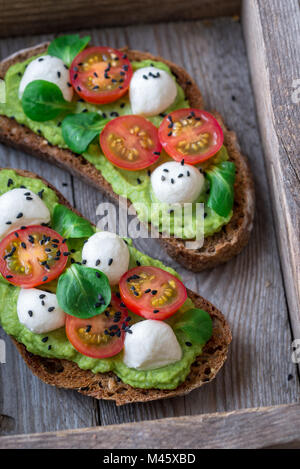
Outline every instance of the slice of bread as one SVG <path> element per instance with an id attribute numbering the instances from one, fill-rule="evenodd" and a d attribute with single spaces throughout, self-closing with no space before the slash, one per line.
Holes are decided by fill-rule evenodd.
<path id="1" fill-rule="evenodd" d="M 174 237 L 166 238 L 160 237 L 159 240 L 165 248 L 170 256 L 186 268 L 195 272 L 214 267 L 227 261 L 234 256 L 238 254 L 247 243 L 249 239 L 253 224 L 254 210 L 254 186 L 247 159 L 241 153 L 235 133 L 227 129 L 219 113 L 213 112 L 223 129 L 224 133 L 224 142 L 227 148 L 230 159 L 236 166 L 235 198 L 232 218 L 229 223 L 217 233 L 206 238 L 203 247 L 198 250 L 187 249 L 183 240 Z M 79 177 L 99 190 L 116 203 L 120 199 L 114 192 L 110 184 L 104 179 L 99 171 L 83 157 L 76 155 L 71 151 L 52 146 L 41 136 L 34 133 L 29 129 L 19 124 L 14 120 L 0 115 L 0 141 L 21 150 L 64 168 L 74 175 Z M 139 61 L 146 59 L 162 61 L 168 65 L 183 89 L 191 107 L 203 109 L 204 105 L 201 94 L 196 84 L 183 68 L 171 62 L 148 53 L 126 49 L 121 50 L 125 50 L 130 60 Z M 45 52 L 49 43 L 44 43 L 34 48 L 23 50 L 4 60 L 0 64 L 0 78 L 4 78 L 7 70 L 11 65 L 25 60 L 34 55 Z"/>
<path id="2" fill-rule="evenodd" d="M 193 364 L 190 373 L 184 383 L 174 390 L 138 389 L 124 383 L 112 372 L 94 374 L 90 371 L 81 370 L 75 363 L 65 360 L 43 358 L 28 352 L 23 344 L 19 343 L 14 339 L 13 340 L 24 360 L 33 373 L 48 384 L 64 388 L 74 389 L 86 395 L 99 399 L 113 400 L 119 405 L 135 402 L 143 402 L 187 394 L 191 391 L 214 379 L 217 373 L 223 365 L 227 357 L 228 349 L 232 339 L 230 329 L 222 313 L 209 302 L 197 294 L 189 290 L 188 295 L 197 307 L 205 310 L 211 315 L 213 322 L 213 335 L 209 342 L 205 345 L 202 355 L 198 357 Z M 54 187 L 42 178 L 30 172 L 23 170 L 15 170 L 19 175 L 40 179 L 57 194 L 60 202 L 80 215 Z"/>

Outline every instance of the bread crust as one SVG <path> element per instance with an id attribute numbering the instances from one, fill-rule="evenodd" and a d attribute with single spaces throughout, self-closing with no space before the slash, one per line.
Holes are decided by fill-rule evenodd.
<path id="1" fill-rule="evenodd" d="M 188 295 L 196 307 L 206 310 L 213 319 L 213 335 L 209 342 L 205 345 L 202 355 L 198 356 L 192 366 L 191 371 L 184 383 L 174 390 L 142 389 L 135 388 L 122 382 L 113 372 L 95 374 L 88 370 L 81 370 L 76 363 L 66 360 L 42 358 L 27 351 L 25 346 L 12 338 L 15 345 L 27 365 L 35 375 L 48 384 L 59 387 L 76 390 L 81 393 L 95 398 L 115 401 L 117 405 L 122 405 L 135 402 L 142 402 L 184 395 L 201 386 L 213 380 L 227 358 L 228 349 L 232 339 L 231 332 L 228 324 L 221 312 L 209 302 L 199 295 L 189 290 Z M 44 179 L 33 173 L 25 170 L 14 170 L 21 176 L 40 179 L 57 194 L 60 203 L 65 205 L 79 215 L 83 216 L 73 208 L 57 189 Z"/>
<path id="2" fill-rule="evenodd" d="M 211 236 L 205 238 L 204 245 L 198 250 L 186 249 L 185 241 L 174 237 L 166 238 L 160 236 L 158 240 L 166 250 L 169 255 L 186 268 L 195 272 L 199 272 L 205 269 L 212 268 L 227 261 L 239 253 L 248 242 L 253 225 L 255 201 L 253 180 L 247 159 L 241 152 L 234 132 L 227 129 L 219 113 L 213 112 L 223 129 L 224 133 L 224 142 L 227 148 L 230 160 L 236 164 L 235 196 L 232 220 L 218 232 Z M 49 145 L 45 139 L 10 118 L 0 116 L 0 142 L 4 143 L 47 161 L 51 162 L 75 175 L 102 192 L 107 197 L 115 203 L 119 201 L 119 197 L 97 169 L 83 157 L 79 156 L 68 150 Z M 123 48 L 129 59 L 137 61 L 145 59 L 158 60 L 167 64 L 184 90 L 186 96 L 192 108 L 204 108 L 203 98 L 195 82 L 183 68 L 163 58 L 147 53 Z M 0 63 L 0 78 L 4 78 L 9 67 L 14 64 L 46 50 L 48 42 L 33 48 L 24 50 L 9 57 Z"/>

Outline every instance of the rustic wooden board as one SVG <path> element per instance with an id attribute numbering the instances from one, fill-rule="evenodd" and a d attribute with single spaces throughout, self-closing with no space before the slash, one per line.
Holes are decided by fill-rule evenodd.
<path id="1" fill-rule="evenodd" d="M 134 444 L 134 449 L 246 449 L 300 449 L 300 405 L 296 404 L 286 405 L 241 410 L 227 413 L 218 413 L 187 417 L 172 418 L 132 424 L 115 425 L 109 426 L 43 434 L 27 435 L 0 438 L 0 449 L 75 449 L 132 449 Z"/>
<path id="2" fill-rule="evenodd" d="M 252 79 L 269 180 L 275 216 L 277 236 L 280 252 L 291 322 L 295 339 L 300 339 L 300 206 L 299 202 L 300 186 L 300 161 L 299 157 L 300 115 L 300 6 L 297 0 L 286 2 L 282 0 L 268 0 L 261 2 L 255 0 L 250 2 L 244 2 L 243 21 Z"/>
<path id="3" fill-rule="evenodd" d="M 192 20 L 220 16 L 239 14 L 241 0 L 186 0 L 182 2 L 171 0 L 113 0 L 85 0 L 84 5 L 81 0 L 60 0 L 59 2 L 51 0 L 45 0 L 41 2 L 37 0 L 15 0 L 11 2 L 4 0 L 0 0 L 0 37 L 9 37 L 22 34 L 32 34 L 81 29 L 88 27 L 116 26 L 163 21 Z"/>
<path id="4" fill-rule="evenodd" d="M 224 312 L 232 327 L 234 337 L 228 362 L 215 381 L 186 397 L 146 404 L 133 405 L 117 408 L 113 403 L 99 402 L 70 393 L 48 388 L 33 378 L 16 356 L 14 350 L 9 348 L 7 366 L 0 365 L 1 383 L 0 413 L 15 419 L 16 425 L 12 430 L 8 418 L 1 420 L 8 425 L 1 430 L 13 433 L 38 432 L 92 426 L 98 423 L 103 425 L 168 417 L 226 411 L 235 409 L 295 402 L 299 395 L 299 385 L 295 367 L 291 360 L 291 335 L 284 289 L 276 243 L 270 199 L 257 127 L 241 25 L 231 19 L 219 19 L 208 23 L 203 21 L 92 30 L 92 39 L 95 44 L 110 44 L 117 47 L 127 44 L 131 47 L 158 53 L 184 66 L 197 81 L 203 93 L 208 108 L 217 108 L 223 115 L 229 127 L 236 130 L 244 153 L 249 155 L 256 183 L 257 209 L 253 235 L 249 245 L 242 254 L 225 265 L 208 272 L 193 274 L 176 265 L 161 249 L 154 240 L 138 240 L 135 244 L 142 250 L 175 266 L 188 286 L 206 297 Z M 103 199 L 100 193 L 74 178 L 70 187 L 62 187 L 62 181 L 70 182 L 69 176 L 63 171 L 51 168 L 47 164 L 0 146 L 0 166 L 17 166 L 38 172 L 55 184 L 84 215 L 97 222 L 96 207 Z M 44 36 L 0 40 L 0 58 L 21 48 L 32 45 L 52 37 Z M 34 415 L 28 402 L 35 404 L 36 410 Z M 12 366 L 17 359 L 18 367 Z"/>

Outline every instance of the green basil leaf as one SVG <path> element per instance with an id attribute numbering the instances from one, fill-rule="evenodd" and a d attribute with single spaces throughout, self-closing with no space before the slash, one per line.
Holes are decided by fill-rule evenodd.
<path id="1" fill-rule="evenodd" d="M 77 34 L 72 35 L 67 35 L 61 36 L 53 40 L 50 44 L 48 48 L 48 54 L 52 56 L 59 57 L 66 65 L 70 66 L 73 60 L 87 45 L 90 41 L 91 37 L 90 36 L 86 36 L 82 38 Z"/>
<path id="2" fill-rule="evenodd" d="M 58 86 L 50 82 L 42 80 L 35 80 L 27 85 L 22 96 L 22 105 L 25 115 L 34 121 L 42 122 L 54 119 L 56 117 L 63 111 L 68 111 L 74 108 L 74 103 L 71 103 L 64 100 L 62 92 Z"/>
<path id="3" fill-rule="evenodd" d="M 54 208 L 52 219 L 52 228 L 65 238 L 88 238 L 94 234 L 94 230 L 92 226 L 88 221 L 74 213 L 74 212 L 63 205 L 57 203 Z"/>
<path id="4" fill-rule="evenodd" d="M 235 166 L 234 162 L 224 161 L 217 166 L 211 166 L 205 171 L 210 183 L 210 192 L 207 205 L 219 215 L 225 217 L 227 217 L 232 209 L 234 200 L 234 192 L 235 170 Z"/>
<path id="5" fill-rule="evenodd" d="M 213 328 L 211 316 L 206 311 L 196 308 L 192 308 L 186 312 L 182 315 L 179 322 L 175 324 L 175 329 L 179 329 L 183 331 L 189 340 L 194 344 L 204 345 L 211 337 Z"/>
<path id="6" fill-rule="evenodd" d="M 106 275 L 96 269 L 91 268 L 76 264 L 72 264 L 59 278 L 56 295 L 60 306 L 67 314 L 80 318 L 90 318 L 100 314 L 107 308 L 111 300 L 111 291 L 108 279 Z M 101 304 L 101 297 L 103 300 L 103 304 Z"/>
<path id="7" fill-rule="evenodd" d="M 62 123 L 62 134 L 65 141 L 69 148 L 76 153 L 83 153 L 95 137 L 100 134 L 101 131 L 109 120 L 104 118 L 95 112 L 86 112 L 88 113 L 72 114 L 67 116 Z"/>

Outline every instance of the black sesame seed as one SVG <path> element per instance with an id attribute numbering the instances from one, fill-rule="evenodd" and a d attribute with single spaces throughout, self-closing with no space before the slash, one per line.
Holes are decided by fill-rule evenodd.
<path id="1" fill-rule="evenodd" d="M 68 252 L 65 252 L 64 251 L 63 256 L 67 257 L 72 253 Z M 53 247 L 57 247 L 57 245 L 53 245 Z"/>
<path id="2" fill-rule="evenodd" d="M 7 183 L 7 187 L 9 187 L 13 184 L 14 184 L 13 180 L 10 178 L 9 178 Z"/>
<path id="3" fill-rule="evenodd" d="M 111 266 L 113 262 L 113 258 L 110 258 L 108 262 L 108 265 Z"/>
<path id="4" fill-rule="evenodd" d="M 45 282 L 49 279 L 48 278 L 46 275 L 45 277 L 43 277 L 42 281 Z"/>
<path id="5" fill-rule="evenodd" d="M 59 71 L 57 71 L 57 75 L 59 79 L 61 76 L 61 72 Z"/>
<path id="6" fill-rule="evenodd" d="M 165 176 L 161 176 L 161 180 L 164 181 L 166 180 Z"/>
<path id="7" fill-rule="evenodd" d="M 119 113 L 115 111 L 114 111 L 110 113 L 110 116 L 113 117 L 119 117 Z"/>
<path id="8" fill-rule="evenodd" d="M 86 332 L 89 333 L 91 331 L 92 327 L 93 326 L 89 325 L 86 327 Z"/>
<path id="9" fill-rule="evenodd" d="M 184 159 L 181 160 L 181 164 L 183 167 L 184 163 Z"/>
<path id="10" fill-rule="evenodd" d="M 22 248 L 26 249 L 26 246 L 25 242 L 21 242 L 21 244 Z"/>
<path id="11" fill-rule="evenodd" d="M 175 182 L 173 178 L 171 178 L 171 183 L 174 184 Z"/>
<path id="12" fill-rule="evenodd" d="M 96 267 L 97 266 L 101 263 L 100 259 L 97 259 L 95 263 Z"/>
<path id="13" fill-rule="evenodd" d="M 78 87 L 77 85 L 77 89 L 80 93 L 81 89 L 79 86 Z"/>
<path id="14" fill-rule="evenodd" d="M 145 290 L 144 293 L 148 293 L 151 292 L 151 289 L 149 288 Z"/>
<path id="15" fill-rule="evenodd" d="M 126 104 L 125 103 L 121 103 L 120 106 L 120 108 L 124 108 Z"/>
<path id="16" fill-rule="evenodd" d="M 185 345 L 189 347 L 193 346 L 192 345 L 192 343 L 190 342 L 185 342 Z"/>
<path id="17" fill-rule="evenodd" d="M 138 185 L 139 184 L 143 183 L 142 182 L 140 178 L 137 178 Z"/>
<path id="18" fill-rule="evenodd" d="M 33 311 L 29 310 L 28 313 L 28 314 L 31 318 L 33 315 Z"/>
<path id="19" fill-rule="evenodd" d="M 137 260 L 136 262 L 137 266 L 140 266 L 141 265 L 140 261 Z"/>
<path id="20" fill-rule="evenodd" d="M 143 78 L 147 80 L 148 80 L 148 77 L 145 75 L 143 75 Z"/>
<path id="21" fill-rule="evenodd" d="M 48 310 L 48 312 L 50 312 L 54 311 L 55 307 L 49 307 Z"/>
<path id="22" fill-rule="evenodd" d="M 96 277 L 99 278 L 100 278 L 100 273 L 98 272 L 96 272 Z"/>
<path id="23" fill-rule="evenodd" d="M 152 295 L 156 295 L 157 294 L 157 290 L 152 290 L 151 293 Z"/>
<path id="24" fill-rule="evenodd" d="M 15 217 L 18 219 L 22 218 L 23 217 L 23 213 L 21 212 Z"/>
<path id="25" fill-rule="evenodd" d="M 184 176 L 181 172 L 178 176 L 178 178 L 180 178 Z"/>
<path id="26" fill-rule="evenodd" d="M 8 275 L 4 278 L 9 279 L 13 278 L 13 276 L 12 275 Z"/>
<path id="27" fill-rule="evenodd" d="M 38 192 L 38 196 L 42 199 L 43 197 L 44 189 L 42 189 L 42 190 Z"/>
<path id="28" fill-rule="evenodd" d="M 52 348 L 52 346 L 50 344 L 48 347 L 49 352 Z"/>
<path id="29" fill-rule="evenodd" d="M 85 265 L 87 262 L 87 260 L 82 260 L 82 264 Z"/>
<path id="30" fill-rule="evenodd" d="M 44 337 L 42 340 L 43 343 L 46 343 L 47 342 L 49 338 L 48 337 Z"/>
<path id="31" fill-rule="evenodd" d="M 172 131 L 171 131 L 166 135 L 171 136 L 172 136 Z"/>
<path id="32" fill-rule="evenodd" d="M 162 170 L 165 172 L 169 172 L 169 170 L 165 168 L 165 169 Z"/>
<path id="33" fill-rule="evenodd" d="M 44 294 L 40 294 L 42 295 L 39 295 L 40 300 L 41 299 L 45 298 L 46 295 Z"/>
<path id="34" fill-rule="evenodd" d="M 154 314 L 159 313 L 159 310 L 156 309 L 154 310 L 153 311 Z"/>

